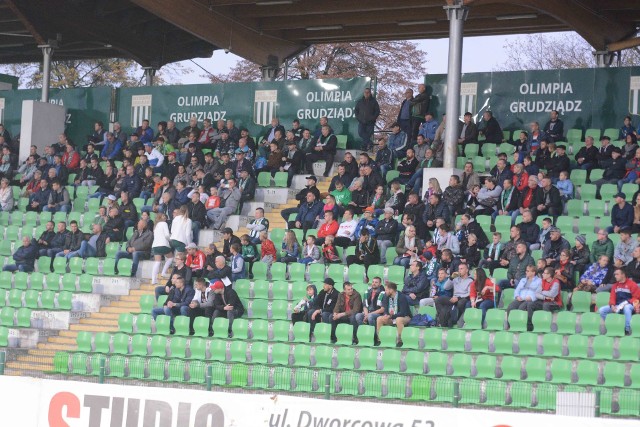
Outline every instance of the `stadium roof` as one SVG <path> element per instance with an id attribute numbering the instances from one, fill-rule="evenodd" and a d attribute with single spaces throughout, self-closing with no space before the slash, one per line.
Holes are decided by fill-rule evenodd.
<path id="1" fill-rule="evenodd" d="M 0 4 L 0 63 L 39 62 L 43 54 L 37 46 L 60 36 L 60 48 L 55 50 L 54 59 L 121 57 L 132 58 L 142 65 L 158 67 L 167 63 L 197 57 L 210 57 L 214 49 L 224 48 L 261 65 L 276 65 L 312 44 L 320 43 L 448 37 L 449 25 L 444 10 L 446 0 L 100 0 L 3 0 Z M 471 9 L 463 31 L 465 36 L 512 34 L 572 30 L 576 31 L 598 50 L 617 50 L 630 44 L 636 44 L 635 36 L 640 18 L 640 8 L 631 0 L 464 0 Z"/>

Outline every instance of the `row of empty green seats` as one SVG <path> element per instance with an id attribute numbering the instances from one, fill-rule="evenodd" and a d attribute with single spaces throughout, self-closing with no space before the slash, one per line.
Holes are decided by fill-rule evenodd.
<path id="1" fill-rule="evenodd" d="M 158 357 L 88 355 L 84 353 L 60 353 L 55 355 L 54 368 L 57 373 L 83 375 L 100 375 L 102 365 L 106 375 L 111 377 L 168 382 L 204 384 L 209 374 L 211 385 L 240 388 L 323 393 L 327 376 L 329 376 L 329 393 L 377 398 L 410 399 L 410 400 L 535 409 L 549 411 L 555 408 L 556 393 L 561 390 L 578 392 L 599 391 L 601 396 L 601 411 L 606 414 L 630 416 L 638 414 L 640 393 L 637 389 L 627 389 L 615 390 L 607 386 L 599 387 L 567 383 L 567 375 L 562 371 L 568 366 L 560 364 L 550 369 L 551 381 L 554 373 L 559 380 L 548 384 L 541 379 L 539 366 L 530 365 L 533 379 L 524 382 L 514 378 L 520 374 L 519 366 L 512 364 L 504 371 L 512 370 L 504 380 L 464 378 L 464 375 L 457 379 L 446 376 L 446 366 L 433 360 L 434 372 L 431 376 L 363 371 L 352 368 L 339 371 L 328 367 L 309 368 L 302 366 L 294 368 L 265 365 L 264 356 L 258 356 L 249 363 L 172 359 L 168 360 Z M 613 383 L 619 384 L 619 369 L 605 365 L 603 369 L 605 374 L 610 376 Z M 355 366 L 360 361 L 349 354 L 337 355 L 346 365 Z M 450 368 L 466 373 L 463 362 L 452 361 Z"/>
<path id="2" fill-rule="evenodd" d="M 72 309 L 73 292 L 62 291 L 58 293 L 51 290 L 42 291 L 34 290 L 28 290 L 24 291 L 19 289 L 13 289 L 6 292 L 4 298 L 0 298 L 0 307 L 11 308 L 17 308 L 26 307 L 32 309 L 40 309 L 51 310 L 55 309 L 68 310 Z"/>
<path id="3" fill-rule="evenodd" d="M 347 280 L 353 283 L 364 283 L 366 277 L 364 266 L 357 264 L 353 264 L 348 267 L 342 264 L 329 264 L 328 266 L 322 263 L 313 263 L 308 265 L 308 272 L 304 264 L 294 263 L 287 265 L 286 263 L 276 262 L 271 265 L 269 277 L 267 277 L 268 265 L 263 262 L 259 261 L 253 263 L 252 272 L 255 280 L 265 280 L 268 278 L 274 281 L 305 281 L 305 271 L 311 281 L 317 281 L 322 282 L 325 277 L 331 277 L 338 282 Z M 395 266 L 373 265 L 369 267 L 368 274 L 369 278 L 378 276 L 398 283 L 402 283 L 406 270 L 400 266 Z M 389 248 L 394 250 L 395 255 L 395 248 Z"/>
<path id="4" fill-rule="evenodd" d="M 0 289 L 5 289 L 34 290 L 39 291 L 45 289 L 51 291 L 85 292 L 88 293 L 92 292 L 93 275 L 87 274 L 63 273 L 50 273 L 44 274 L 40 272 L 27 273 L 19 272 L 13 274 L 10 272 L 0 272 Z"/>
<path id="5" fill-rule="evenodd" d="M 65 257 L 53 257 L 53 267 L 54 273 L 61 274 L 66 274 L 67 266 L 69 267 L 70 272 L 79 275 L 85 274 L 88 275 L 97 275 L 116 276 L 115 266 L 116 267 L 115 258 L 99 258 L 89 257 L 85 259 L 78 257 L 69 258 L 68 265 Z M 130 277 L 133 263 L 131 259 L 124 258 L 119 260 L 118 265 L 118 276 Z M 49 273 L 52 259 L 46 256 L 41 256 L 37 262 L 37 272 L 44 273 Z"/>
<path id="6" fill-rule="evenodd" d="M 29 328 L 31 325 L 31 320 L 32 310 L 26 307 L 15 309 L 12 307 L 3 307 L 0 311 L 0 325 L 7 327 L 12 327 Z"/>

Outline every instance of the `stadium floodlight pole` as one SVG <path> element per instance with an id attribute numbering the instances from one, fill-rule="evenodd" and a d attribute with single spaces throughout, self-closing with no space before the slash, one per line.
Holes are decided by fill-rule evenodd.
<path id="1" fill-rule="evenodd" d="M 444 6 L 449 22 L 450 29 L 449 42 L 449 50 L 446 105 L 446 114 L 448 123 L 445 128 L 444 159 L 443 164 L 444 168 L 455 168 L 457 157 L 458 120 L 460 104 L 461 71 L 464 22 L 468 14 L 468 7 L 465 7 L 462 0 L 455 0 L 451 5 Z"/>
<path id="2" fill-rule="evenodd" d="M 55 47 L 51 40 L 49 44 L 41 45 L 37 46 L 42 49 L 43 55 L 43 74 L 42 87 L 41 102 L 48 102 L 49 100 L 50 79 L 51 57 Z"/>

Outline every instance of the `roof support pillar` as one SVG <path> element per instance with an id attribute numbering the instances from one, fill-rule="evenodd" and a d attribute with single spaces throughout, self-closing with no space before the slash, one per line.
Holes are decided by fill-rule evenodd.
<path id="1" fill-rule="evenodd" d="M 49 102 L 50 76 L 51 78 L 51 57 L 53 53 L 54 49 L 54 42 L 49 44 L 40 45 L 37 47 L 41 48 L 43 55 L 43 70 L 42 87 L 41 102 Z"/>
<path id="2" fill-rule="evenodd" d="M 609 67 L 613 64 L 613 61 L 616 56 L 617 52 L 613 52 L 606 50 L 602 51 L 594 51 L 593 54 L 595 58 L 596 62 L 596 66 L 600 68 Z"/>
<path id="3" fill-rule="evenodd" d="M 444 156 L 444 160 L 443 164 L 444 168 L 455 168 L 457 159 L 458 121 L 460 106 L 461 73 L 464 23 L 468 15 L 468 7 L 465 7 L 462 0 L 455 0 L 453 4 L 444 6 L 449 22 L 449 50 L 446 107 L 446 116 L 449 123 L 445 126 Z"/>
<path id="4" fill-rule="evenodd" d="M 143 67 L 145 80 L 145 86 L 153 86 L 154 84 L 154 79 L 157 72 L 157 68 L 153 67 Z"/>

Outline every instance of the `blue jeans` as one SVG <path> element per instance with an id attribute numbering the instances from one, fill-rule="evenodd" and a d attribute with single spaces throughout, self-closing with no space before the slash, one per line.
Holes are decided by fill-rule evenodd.
<path id="1" fill-rule="evenodd" d="M 40 249 L 39 252 L 39 256 L 47 256 L 51 258 L 55 257 L 57 253 L 63 250 L 62 248 L 52 248 L 48 249 Z"/>
<path id="2" fill-rule="evenodd" d="M 154 321 L 158 315 L 164 315 L 171 316 L 170 323 L 170 328 L 173 329 L 173 323 L 175 316 L 179 315 L 186 316 L 188 315 L 188 305 L 182 305 L 184 306 L 170 308 L 166 306 L 153 308 L 151 313 Z"/>
<path id="3" fill-rule="evenodd" d="M 151 213 L 153 210 L 153 206 L 149 205 L 145 205 L 140 208 L 140 212 L 146 212 Z"/>
<path id="4" fill-rule="evenodd" d="M 17 271 L 21 272 L 25 272 L 29 273 L 34 271 L 34 267 L 32 266 L 27 267 L 26 265 L 22 264 L 17 264 L 19 265 L 13 264 L 9 264 L 4 266 L 2 271 L 6 271 L 13 272 Z"/>
<path id="5" fill-rule="evenodd" d="M 197 246 L 199 242 L 199 232 L 201 228 L 201 225 L 199 221 L 192 221 L 192 229 L 193 241 Z"/>
<path id="6" fill-rule="evenodd" d="M 625 317 L 625 331 L 630 331 L 630 325 L 632 316 L 634 312 L 633 305 L 628 303 L 622 310 Z M 602 319 L 605 320 L 608 314 L 614 314 L 610 306 L 607 305 L 600 308 L 599 311 Z"/>
<path id="7" fill-rule="evenodd" d="M 42 209 L 43 212 L 51 212 L 53 213 L 58 212 L 62 212 L 69 213 L 71 209 L 71 205 L 63 205 L 56 208 L 49 208 L 49 206 L 44 206 Z"/>
<path id="8" fill-rule="evenodd" d="M 410 257 L 396 257 L 393 262 L 394 265 L 398 265 L 408 268 L 410 264 L 412 258 Z"/>
<path id="9" fill-rule="evenodd" d="M 95 193 L 89 196 L 89 198 L 101 198 L 105 196 L 107 194 L 105 193 L 104 193 L 96 191 Z"/>
<path id="10" fill-rule="evenodd" d="M 475 306 L 479 309 L 482 310 L 482 316 L 481 325 L 484 324 L 485 319 L 488 309 L 492 309 L 495 308 L 495 304 L 494 300 L 484 300 Z M 471 303 L 470 301 L 466 304 L 466 308 L 470 308 L 471 307 Z"/>
<path id="11" fill-rule="evenodd" d="M 311 257 L 300 258 L 299 263 L 301 263 L 307 265 L 313 262 L 315 259 Z"/>
<path id="12" fill-rule="evenodd" d="M 418 168 L 414 174 L 411 177 L 406 185 L 406 186 L 410 188 L 415 192 L 419 194 L 421 193 L 423 177 L 423 168 Z"/>
<path id="13" fill-rule="evenodd" d="M 375 125 L 373 124 L 366 124 L 358 123 L 358 134 L 362 141 L 361 149 L 369 148 L 372 144 L 371 140 L 374 133 L 374 129 Z"/>
<path id="14" fill-rule="evenodd" d="M 379 314 L 369 313 L 367 317 L 367 323 L 370 325 L 375 326 L 377 318 L 381 316 L 381 314 Z M 365 316 L 364 313 L 357 313 L 355 316 L 355 320 L 358 325 L 360 325 L 364 324 L 364 320 Z"/>
<path id="15" fill-rule="evenodd" d="M 622 179 L 617 182 L 618 191 L 621 191 L 622 189 L 623 184 L 628 183 L 635 183 L 635 182 L 638 177 L 636 173 L 637 172 L 631 171 L 626 177 Z"/>
<path id="16" fill-rule="evenodd" d="M 133 278 L 136 274 L 140 259 L 149 259 L 149 252 L 139 251 L 134 251 L 132 254 L 127 251 L 118 251 L 115 256 L 115 267 L 117 272 L 118 264 L 119 260 L 122 258 L 132 259 L 132 268 L 131 275 Z"/>
<path id="17" fill-rule="evenodd" d="M 92 257 L 96 257 L 96 249 L 89 245 L 87 241 L 82 241 L 80 248 L 76 251 L 71 251 L 66 255 L 66 259 L 68 260 L 73 257 L 77 256 L 83 258 Z M 65 256 L 64 252 L 60 252 L 55 256 Z"/>
<path id="18" fill-rule="evenodd" d="M 247 272 L 243 271 L 240 273 L 232 273 L 232 277 L 231 278 L 233 282 L 234 282 L 239 279 L 245 279 L 246 277 L 246 273 Z"/>
<path id="19" fill-rule="evenodd" d="M 140 195 L 139 197 L 143 199 L 144 199 L 145 203 L 149 198 L 153 196 L 153 193 L 148 191 L 141 191 Z"/>

